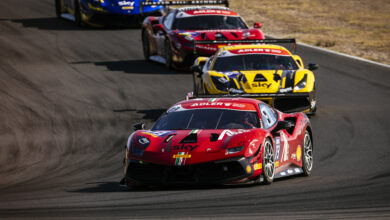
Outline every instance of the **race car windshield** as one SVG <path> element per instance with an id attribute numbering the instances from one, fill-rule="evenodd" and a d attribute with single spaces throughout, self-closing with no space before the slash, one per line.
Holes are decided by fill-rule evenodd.
<path id="1" fill-rule="evenodd" d="M 181 18 L 177 18 L 174 23 L 173 29 L 184 30 L 199 30 L 222 29 L 247 29 L 246 25 L 240 17 L 225 16 L 215 15 L 210 15 L 206 16 L 197 16 Z"/>
<path id="2" fill-rule="evenodd" d="M 217 59 L 214 65 L 213 70 L 223 72 L 242 70 L 297 70 L 298 67 L 294 60 L 290 56 L 286 56 L 259 54 L 249 54 L 247 55 L 220 57 Z"/>
<path id="3" fill-rule="evenodd" d="M 244 129 L 259 128 L 259 119 L 257 113 L 253 111 L 242 111 L 223 109 L 196 109 L 194 110 L 186 110 L 171 112 L 166 113 L 159 118 L 151 130 L 180 130 L 203 129 Z"/>

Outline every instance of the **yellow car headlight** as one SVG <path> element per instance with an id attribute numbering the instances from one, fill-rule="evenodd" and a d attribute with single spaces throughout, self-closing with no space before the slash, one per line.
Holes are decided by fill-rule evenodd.
<path id="1" fill-rule="evenodd" d="M 307 74 L 305 74 L 305 76 L 295 85 L 294 90 L 297 91 L 301 90 L 305 88 L 307 84 Z"/>

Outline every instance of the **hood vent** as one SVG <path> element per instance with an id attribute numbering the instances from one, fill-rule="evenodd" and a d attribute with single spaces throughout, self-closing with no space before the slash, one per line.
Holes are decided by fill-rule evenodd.
<path id="1" fill-rule="evenodd" d="M 235 32 L 231 32 L 232 35 L 236 38 L 238 38 L 238 36 Z"/>
<path id="2" fill-rule="evenodd" d="M 218 40 L 229 40 L 226 38 L 227 37 L 222 34 L 223 33 L 218 32 L 215 34 L 215 39 Z"/>
<path id="3" fill-rule="evenodd" d="M 168 136 L 165 140 L 166 143 L 168 143 L 175 135 L 176 134 L 172 134 Z"/>
<path id="4" fill-rule="evenodd" d="M 214 142 L 218 140 L 219 136 L 219 134 L 215 133 L 211 133 L 210 138 L 210 142 Z"/>
<path id="5" fill-rule="evenodd" d="M 197 135 L 196 133 L 192 133 L 190 134 L 180 141 L 180 143 L 197 143 Z"/>
<path id="6" fill-rule="evenodd" d="M 254 82 L 258 82 L 261 81 L 259 82 L 266 81 L 268 80 L 261 74 L 257 74 L 254 79 Z"/>

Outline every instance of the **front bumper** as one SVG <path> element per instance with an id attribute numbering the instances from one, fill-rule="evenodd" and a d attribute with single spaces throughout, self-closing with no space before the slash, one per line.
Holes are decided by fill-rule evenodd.
<path id="1" fill-rule="evenodd" d="M 137 182 L 142 184 L 153 185 L 180 184 L 225 184 L 246 179 L 254 174 L 252 167 L 246 158 L 242 157 L 243 158 L 236 158 L 225 160 L 199 164 L 184 166 L 167 166 L 137 161 L 132 160 L 129 163 L 126 175 L 126 181 L 131 182 Z"/>

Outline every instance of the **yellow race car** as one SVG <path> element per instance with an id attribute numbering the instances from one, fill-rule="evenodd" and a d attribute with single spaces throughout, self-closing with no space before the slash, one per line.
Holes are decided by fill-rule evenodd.
<path id="1" fill-rule="evenodd" d="M 294 112 L 301 111 L 308 114 L 314 114 L 316 110 L 315 77 L 312 71 L 319 67 L 315 64 L 309 64 L 307 69 L 305 69 L 302 60 L 298 55 L 294 55 L 285 48 L 277 45 L 257 44 L 252 44 L 248 45 L 237 45 L 221 47 L 213 57 L 198 57 L 191 69 L 194 73 L 194 92 L 190 95 L 194 98 L 213 97 L 249 97 L 261 100 L 278 109 L 285 112 Z M 258 42 L 286 42 L 295 43 L 295 39 L 273 39 L 269 40 L 261 40 Z"/>

